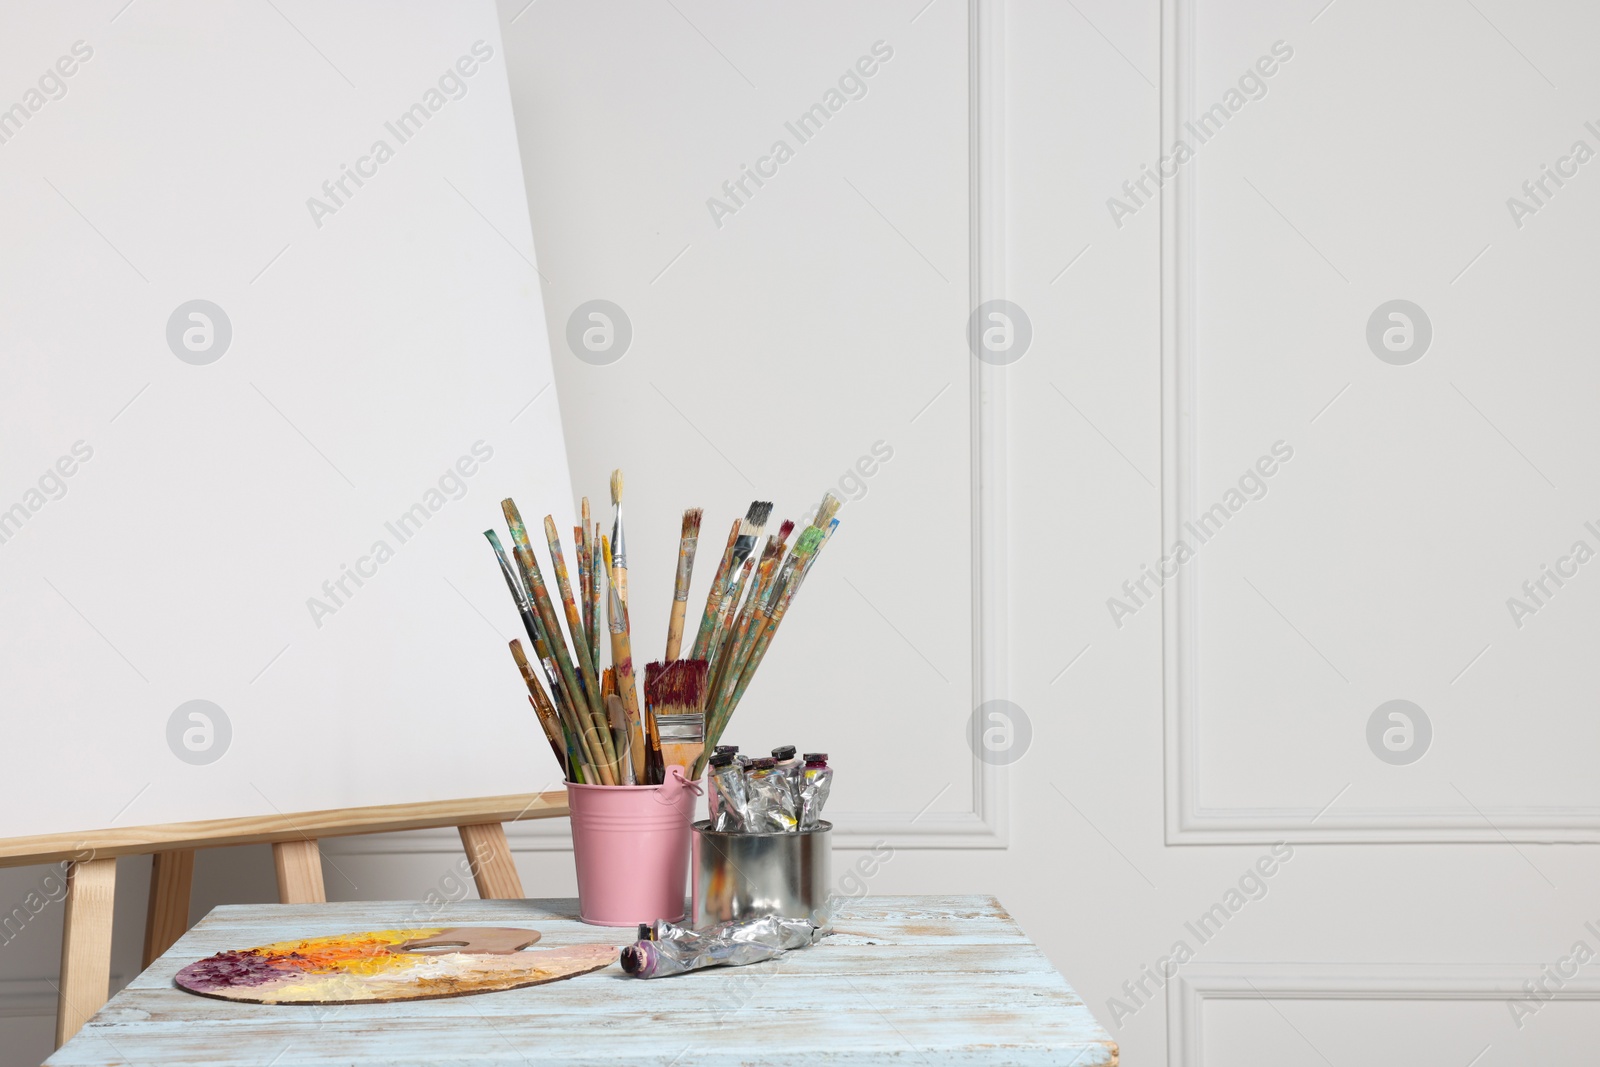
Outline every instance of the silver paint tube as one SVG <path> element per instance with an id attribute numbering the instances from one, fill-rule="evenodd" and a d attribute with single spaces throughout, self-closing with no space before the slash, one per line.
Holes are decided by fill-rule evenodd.
<path id="1" fill-rule="evenodd" d="M 717 809 L 712 819 L 712 828 L 719 832 L 740 832 L 746 829 L 749 807 L 743 770 L 730 754 L 719 753 L 710 760 L 711 779 L 718 797 Z"/>
<path id="2" fill-rule="evenodd" d="M 658 920 L 649 931 L 651 936 L 623 949 L 621 959 L 623 970 L 638 978 L 662 977 L 715 966 L 741 966 L 770 959 L 785 952 L 814 944 L 830 932 L 805 919 L 767 916 L 721 924 L 702 931 Z"/>
<path id="3" fill-rule="evenodd" d="M 748 803 L 744 831 L 754 833 L 784 832 L 794 830 L 797 825 L 795 794 L 791 787 L 789 775 L 771 758 L 760 758 L 753 761 L 746 771 L 745 780 Z"/>
<path id="4" fill-rule="evenodd" d="M 817 825 L 831 788 L 832 769 L 827 766 L 827 753 L 806 753 L 801 782 L 798 815 L 800 829 L 811 829 Z"/>

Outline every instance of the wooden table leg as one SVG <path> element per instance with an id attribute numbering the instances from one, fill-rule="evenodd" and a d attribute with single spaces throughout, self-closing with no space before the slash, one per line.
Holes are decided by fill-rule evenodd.
<path id="1" fill-rule="evenodd" d="M 274 843 L 273 851 L 281 903 L 321 903 L 326 901 L 325 888 L 320 854 L 316 840 L 305 840 Z"/>
<path id="2" fill-rule="evenodd" d="M 115 881 L 115 858 L 80 860 L 71 864 L 68 874 L 68 887 L 65 905 L 56 1032 L 57 1048 L 72 1037 L 109 997 Z"/>
<path id="3" fill-rule="evenodd" d="M 187 931 L 195 853 L 189 849 L 157 853 L 152 856 L 151 880 L 145 929 L 142 967 L 147 968 Z"/>
<path id="4" fill-rule="evenodd" d="M 481 899 L 523 899 L 524 893 L 502 824 L 497 822 L 473 825 L 461 825 L 458 829 L 475 881 Z"/>

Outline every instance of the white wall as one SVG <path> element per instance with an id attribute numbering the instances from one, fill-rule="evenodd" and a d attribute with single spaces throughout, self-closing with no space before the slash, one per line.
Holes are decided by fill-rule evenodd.
<path id="1" fill-rule="evenodd" d="M 738 724 L 742 742 L 820 744 L 838 755 L 844 828 L 896 842 L 871 892 L 996 892 L 1119 1039 L 1129 1064 L 1576 1062 L 1600 993 L 1588 967 L 1564 987 L 1577 998 L 1514 1021 L 1509 999 L 1591 934 L 1594 859 L 1580 841 L 1592 828 L 1584 693 L 1593 613 L 1581 577 L 1516 630 L 1504 602 L 1592 518 L 1583 463 L 1584 302 L 1592 198 L 1579 176 L 1519 231 L 1503 202 L 1597 116 L 1581 45 L 1593 37 L 1587 9 L 1570 5 L 1307 3 L 1015 3 L 971 13 L 951 1 L 769 9 L 706 4 L 588 6 L 507 0 L 501 11 L 574 483 L 598 496 L 610 465 L 628 467 L 637 597 L 665 604 L 672 516 L 686 495 L 725 516 L 760 489 L 790 514 L 880 439 L 895 449 L 854 502 Z M 1117 228 L 1105 202 L 1165 152 L 1162 87 L 1207 107 L 1279 38 L 1295 55 L 1181 172 L 1194 197 L 1141 208 Z M 1153 604 L 1115 626 L 1105 601 L 1165 552 L 1180 500 L 1210 503 L 1280 437 L 1297 453 Z M 719 230 L 704 203 L 879 38 L 895 53 L 854 101 Z M 416 896 L 456 884 L 448 836 L 413 835 L 334 850 L 327 880 L 333 896 Z M 975 367 L 963 334 L 975 291 L 1021 304 L 1035 331 L 1031 349 L 1010 368 Z M 601 368 L 563 356 L 566 316 L 596 297 L 626 308 L 636 339 L 621 361 Z M 982 697 L 1008 697 L 1026 711 L 1033 739 L 1010 770 L 972 762 L 965 725 Z M 1426 307 L 1436 335 L 1423 360 L 1394 367 L 1367 349 L 1367 316 L 1394 297 Z M 1435 732 L 1425 759 L 1396 766 L 1367 747 L 1366 723 L 1379 703 L 1399 696 L 1424 706 Z M 544 829 L 519 832 L 524 883 L 533 894 L 571 893 L 571 863 Z M 1205 944 L 1188 928 L 1260 865 L 1274 872 Z M 259 870 L 204 871 L 204 893 L 260 892 L 267 875 Z M 1196 951 L 1166 990 L 1145 976 L 1181 939 Z M 974 530 L 1006 537 L 978 557 L 1004 583 L 972 585 Z M 1192 321 L 1163 305 L 1167 293 L 1198 293 Z M 41 930 L 30 970 L 5 974 L 42 974 L 54 946 Z M 1000 456 L 1000 478 L 972 475 Z"/>

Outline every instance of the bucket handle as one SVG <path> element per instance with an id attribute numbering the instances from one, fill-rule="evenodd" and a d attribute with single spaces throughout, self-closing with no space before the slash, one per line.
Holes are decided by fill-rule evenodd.
<path id="1" fill-rule="evenodd" d="M 703 795 L 703 788 L 696 782 L 689 781 L 683 772 L 681 766 L 673 765 L 667 768 L 664 785 L 673 784 L 680 785 L 699 797 Z M 659 801 L 661 795 L 658 792 L 657 796 Z"/>

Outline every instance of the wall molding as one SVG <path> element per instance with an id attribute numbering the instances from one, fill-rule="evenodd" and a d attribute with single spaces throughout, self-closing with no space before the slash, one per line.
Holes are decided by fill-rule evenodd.
<path id="1" fill-rule="evenodd" d="M 57 988 L 52 978 L 43 977 L 0 979 L 0 1018 L 27 1018 L 42 1017 L 54 1019 L 58 1003 Z"/>
<path id="2" fill-rule="evenodd" d="M 1329 810 L 1274 806 L 1235 808 L 1206 807 L 1200 803 L 1200 710 L 1197 689 L 1199 575 L 1205 561 L 1196 559 L 1163 588 L 1164 787 L 1166 843 L 1172 845 L 1291 842 L 1300 843 L 1600 843 L 1600 807 L 1567 806 L 1476 808 L 1464 802 L 1446 808 L 1337 806 Z M 1189 164 L 1161 189 L 1162 491 L 1162 545 L 1178 542 L 1182 522 L 1197 512 L 1195 476 L 1198 371 L 1194 324 L 1195 258 L 1195 163 Z M 1194 0 L 1163 0 L 1161 42 L 1161 146 L 1169 146 L 1180 137 L 1182 120 L 1197 110 L 1194 90 L 1196 13 Z"/>
<path id="3" fill-rule="evenodd" d="M 1007 403 L 1006 369 L 970 359 L 970 462 L 972 497 L 971 597 L 973 643 L 971 708 L 1006 696 L 1009 674 L 1005 626 L 1007 622 L 1008 471 L 1006 433 Z M 988 298 L 1004 295 L 1004 6 L 968 0 L 969 280 L 966 312 Z M 1009 798 L 1008 769 L 987 763 L 973 754 L 970 810 L 954 812 L 830 812 L 836 848 L 869 848 L 880 842 L 906 849 L 990 849 L 1007 847 Z M 323 847 L 333 855 L 459 852 L 460 842 L 454 830 L 444 829 L 327 841 Z M 514 852 L 565 851 L 572 847 L 566 820 L 540 820 L 506 825 L 508 839 Z"/>
<path id="4" fill-rule="evenodd" d="M 1167 987 L 1168 1067 L 1203 1067 L 1203 1010 L 1206 1000 L 1264 999 L 1394 1001 L 1504 1001 L 1527 998 L 1523 983 L 1538 976 L 1542 964 L 1299 964 L 1215 963 L 1184 969 Z M 1580 973 L 1553 995 L 1556 1000 L 1600 1001 L 1600 977 Z"/>

